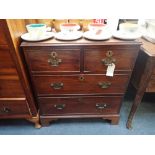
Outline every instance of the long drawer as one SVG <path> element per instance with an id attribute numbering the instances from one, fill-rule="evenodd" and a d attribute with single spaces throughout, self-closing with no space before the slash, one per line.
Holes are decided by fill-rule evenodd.
<path id="1" fill-rule="evenodd" d="M 127 83 L 128 81 L 129 75 L 116 75 L 113 77 L 108 77 L 104 75 L 92 75 L 88 74 L 90 75 L 67 75 L 43 76 L 33 76 L 33 80 L 36 92 L 38 96 L 51 95 L 70 94 L 77 94 L 75 95 L 82 94 L 122 94 L 125 92 Z"/>
<path id="2" fill-rule="evenodd" d="M 23 89 L 19 80 L 18 76 L 12 76 L 14 75 L 10 76 L 12 75 L 8 76 L 0 76 L 0 98 L 17 98 L 15 97 L 19 98 L 17 97 L 21 98 L 19 97 L 25 97 L 25 95 Z"/>
<path id="3" fill-rule="evenodd" d="M 0 116 L 4 116 L 15 115 L 23 115 L 30 114 L 29 109 L 28 107 L 25 99 L 19 99 L 15 98 L 17 99 L 11 99 L 1 100 L 0 98 Z"/>
<path id="4" fill-rule="evenodd" d="M 122 99 L 122 97 L 113 96 L 111 97 L 100 96 L 96 97 L 88 96 L 86 97 L 63 97 L 45 98 L 39 98 L 38 100 L 40 109 L 40 113 L 43 115 L 58 115 L 81 114 L 115 114 L 119 113 L 120 108 Z"/>
<path id="5" fill-rule="evenodd" d="M 46 49 L 34 50 L 26 50 L 25 52 L 28 62 L 29 67 L 32 72 L 44 72 L 42 73 L 51 72 L 80 72 L 80 49 L 71 49 L 73 48 L 65 49 L 50 49 L 44 48 Z"/>
<path id="6" fill-rule="evenodd" d="M 133 67 L 135 60 L 136 57 L 138 53 L 138 49 L 137 47 L 131 48 L 125 46 L 124 49 L 122 46 L 121 48 L 118 46 L 104 46 L 104 48 L 90 48 L 84 49 L 84 70 L 85 72 L 98 73 L 104 73 L 107 69 L 107 65 L 113 63 L 115 64 L 115 71 L 131 71 Z"/>
<path id="7" fill-rule="evenodd" d="M 17 73 L 15 65 L 11 57 L 10 52 L 8 46 L 3 46 L 5 45 L 1 46 L 0 44 L 0 74 L 12 74 L 16 75 Z"/>

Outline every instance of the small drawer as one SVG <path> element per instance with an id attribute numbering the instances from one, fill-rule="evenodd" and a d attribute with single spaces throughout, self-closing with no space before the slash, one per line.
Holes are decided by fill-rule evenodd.
<path id="1" fill-rule="evenodd" d="M 49 50 L 45 48 L 46 49 L 36 50 L 26 50 L 25 53 L 27 61 L 31 71 L 35 73 L 40 72 L 40 73 L 59 72 L 80 72 L 80 49 L 53 49 Z"/>
<path id="2" fill-rule="evenodd" d="M 17 73 L 15 65 L 12 58 L 10 54 L 10 50 L 9 50 L 8 46 L 3 46 L 5 45 L 1 46 L 0 44 L 0 74 L 14 74 L 16 75 Z"/>
<path id="3" fill-rule="evenodd" d="M 0 118 L 1 116 L 16 115 L 23 115 L 30 114 L 29 109 L 27 105 L 27 104 L 26 100 L 22 100 L 18 99 L 19 100 L 15 99 L 17 100 L 12 99 L 8 100 L 1 100 L 0 98 Z"/>
<path id="4" fill-rule="evenodd" d="M 7 44 L 7 40 L 5 34 L 5 32 L 2 21 L 0 21 L 0 45 L 6 45 Z"/>
<path id="5" fill-rule="evenodd" d="M 33 79 L 36 91 L 38 96 L 51 95 L 58 95 L 65 94 L 63 95 L 76 94 L 122 94 L 125 92 L 129 77 L 129 75 L 116 75 L 113 77 L 108 77 L 104 75 L 94 75 L 89 74 L 85 75 L 62 75 L 56 76 L 58 75 L 52 76 L 33 76 Z"/>
<path id="6" fill-rule="evenodd" d="M 98 73 L 105 73 L 107 69 L 107 66 L 112 64 L 113 62 L 115 65 L 115 71 L 131 71 L 133 67 L 135 60 L 136 56 L 138 53 L 138 48 L 120 48 L 116 46 L 106 46 L 102 48 L 100 48 L 84 49 L 84 70 L 85 72 Z"/>
<path id="7" fill-rule="evenodd" d="M 97 114 L 101 115 L 104 114 L 118 114 L 120 109 L 122 98 L 122 97 L 113 96 L 109 97 L 101 96 L 95 97 L 89 96 L 91 97 L 64 97 L 46 98 L 40 98 L 38 99 L 40 110 L 41 115 L 60 115 L 85 114 L 92 114 L 90 115 Z"/>
<path id="8" fill-rule="evenodd" d="M 0 98 L 8 98 L 25 97 L 23 89 L 19 80 L 18 76 L 0 76 Z"/>

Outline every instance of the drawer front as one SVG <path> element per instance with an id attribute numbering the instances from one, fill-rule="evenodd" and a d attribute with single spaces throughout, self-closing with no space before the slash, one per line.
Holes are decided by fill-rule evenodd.
<path id="1" fill-rule="evenodd" d="M 31 71 L 36 72 L 68 72 L 72 71 L 79 72 L 80 70 L 80 49 L 54 49 L 50 51 L 51 50 L 42 50 L 44 49 L 40 50 L 26 51 L 25 53 L 28 60 L 28 64 L 30 68 Z"/>
<path id="2" fill-rule="evenodd" d="M 0 98 L 0 117 L 5 115 L 9 116 L 7 115 L 21 115 L 30 114 L 29 109 L 27 106 L 26 100 L 12 100 L 14 99 L 8 100 L 1 100 Z"/>
<path id="3" fill-rule="evenodd" d="M 85 49 L 84 52 L 84 70 L 85 72 L 100 73 L 104 73 L 107 69 L 108 64 L 114 63 L 115 65 L 115 71 L 131 71 L 133 67 L 135 60 L 136 56 L 138 53 L 138 49 L 132 48 L 127 48 L 121 49 L 117 47 L 110 47 L 108 46 L 104 48 Z"/>
<path id="4" fill-rule="evenodd" d="M 40 113 L 43 115 L 58 115 L 81 114 L 115 114 L 119 113 L 122 97 L 104 97 L 100 96 L 98 97 L 78 97 L 80 98 L 75 97 L 67 98 L 69 97 L 64 97 L 46 98 L 39 98 L 38 100 L 40 108 Z"/>
<path id="5" fill-rule="evenodd" d="M 12 98 L 21 97 L 25 97 L 24 92 L 22 88 L 21 84 L 18 77 L 16 76 L 0 76 L 0 98 Z"/>
<path id="6" fill-rule="evenodd" d="M 13 61 L 11 57 L 10 52 L 7 46 L 1 46 L 0 44 L 0 74 L 17 74 L 17 73 L 14 62 Z"/>
<path id="7" fill-rule="evenodd" d="M 5 32 L 3 26 L 2 21 L 0 21 L 0 45 L 2 45 L 7 44 L 7 40 L 5 34 Z"/>
<path id="8" fill-rule="evenodd" d="M 36 91 L 38 96 L 48 95 L 65 94 L 108 94 L 112 93 L 119 94 L 123 94 L 126 88 L 127 83 L 129 76 L 127 75 L 116 75 L 113 77 L 108 77 L 104 75 L 78 75 L 66 76 L 60 75 L 62 76 L 34 76 L 33 79 Z"/>

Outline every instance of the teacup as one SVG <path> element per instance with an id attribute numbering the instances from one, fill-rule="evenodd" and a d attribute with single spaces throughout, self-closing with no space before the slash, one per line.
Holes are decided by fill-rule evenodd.
<path id="1" fill-rule="evenodd" d="M 89 31 L 90 31 L 95 34 L 98 35 L 102 33 L 104 29 L 105 31 L 106 27 L 105 24 L 92 23 L 88 25 L 88 27 Z"/>
<path id="2" fill-rule="evenodd" d="M 60 25 L 64 23 L 68 23 L 68 19 L 53 19 L 52 22 L 53 28 L 54 28 L 56 32 L 60 32 L 61 31 L 60 26 Z"/>
<path id="3" fill-rule="evenodd" d="M 61 32 L 64 32 L 62 33 L 67 34 L 75 32 L 78 30 L 79 30 L 80 26 L 76 24 L 72 23 L 64 23 L 60 25 Z"/>
<path id="4" fill-rule="evenodd" d="M 137 32 L 138 28 L 139 28 L 138 25 L 139 24 L 129 23 L 123 23 L 119 25 L 119 30 L 125 33 L 132 33 Z"/>
<path id="5" fill-rule="evenodd" d="M 30 25 L 26 25 L 27 30 L 29 33 L 31 38 L 34 39 L 38 39 L 42 37 L 45 33 L 47 29 L 46 28 L 46 24 L 28 24 Z"/>

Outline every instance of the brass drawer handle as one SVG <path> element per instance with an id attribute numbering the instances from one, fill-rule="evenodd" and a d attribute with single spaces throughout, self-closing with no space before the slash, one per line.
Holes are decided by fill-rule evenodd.
<path id="1" fill-rule="evenodd" d="M 57 89 L 62 89 L 64 85 L 64 84 L 60 82 L 58 83 L 51 83 L 51 87 L 54 89 L 59 90 Z"/>
<path id="2" fill-rule="evenodd" d="M 107 108 L 107 104 L 105 103 L 97 103 L 96 106 L 96 108 L 101 110 Z"/>
<path id="3" fill-rule="evenodd" d="M 3 107 L 0 111 L 0 113 L 4 114 L 5 113 L 10 113 L 11 111 L 12 110 L 6 107 Z"/>
<path id="4" fill-rule="evenodd" d="M 111 86 L 111 82 L 100 82 L 97 84 L 101 87 L 99 88 L 105 89 Z"/>
<path id="5" fill-rule="evenodd" d="M 55 104 L 54 107 L 58 110 L 63 110 L 64 109 L 66 105 L 64 104 Z"/>
<path id="6" fill-rule="evenodd" d="M 107 51 L 106 56 L 106 58 L 101 60 L 102 63 L 107 66 L 111 65 L 113 65 L 111 64 L 116 62 L 116 59 L 111 56 L 113 56 L 113 52 L 111 51 Z"/>
<path id="7" fill-rule="evenodd" d="M 55 67 L 59 66 L 59 65 L 62 61 L 62 60 L 58 58 L 58 54 L 55 52 L 51 52 L 50 57 L 48 60 L 48 62 L 51 66 Z"/>

